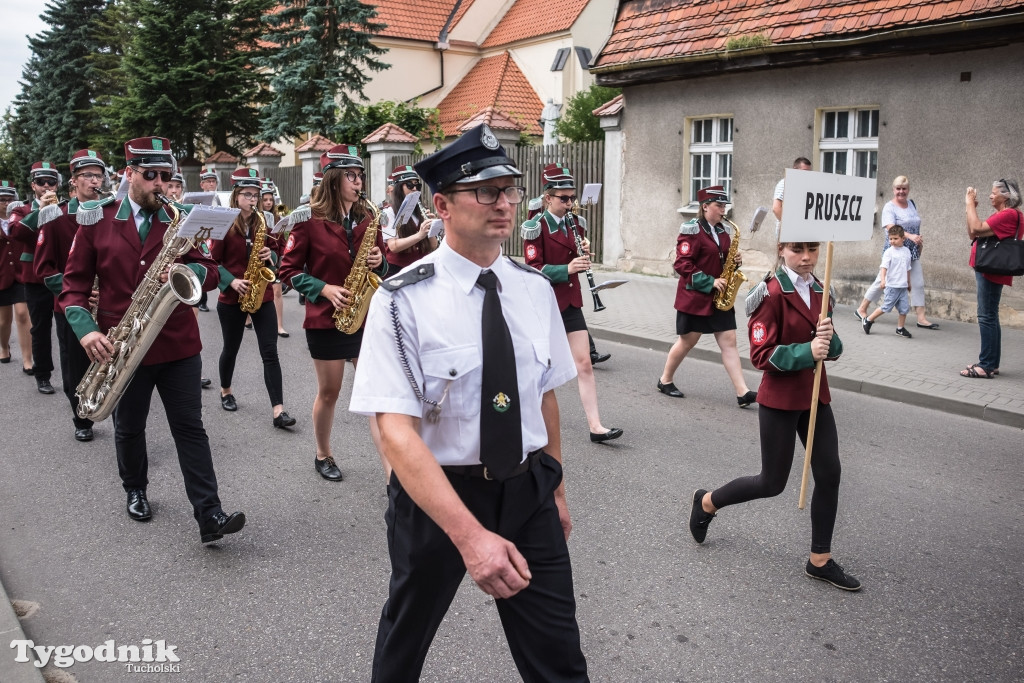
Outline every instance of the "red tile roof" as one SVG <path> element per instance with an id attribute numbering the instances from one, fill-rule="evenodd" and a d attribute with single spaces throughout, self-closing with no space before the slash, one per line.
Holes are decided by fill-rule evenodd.
<path id="1" fill-rule="evenodd" d="M 888 30 L 909 28 L 970 17 L 1003 13 L 1024 8 L 1024 0 L 828 0 L 723 0 L 715 2 L 694 2 L 690 0 L 622 0 L 611 36 L 595 62 L 594 70 L 598 72 L 605 67 L 668 60 L 684 56 L 725 51 L 729 39 L 763 36 L 771 41 L 771 45 L 806 42 L 825 37 L 846 38 Z"/>
<path id="2" fill-rule="evenodd" d="M 299 152 L 316 151 L 325 152 L 338 144 L 332 141 L 320 134 L 316 134 L 307 141 L 296 147 L 295 152 Z"/>
<path id="3" fill-rule="evenodd" d="M 517 0 L 482 43 L 482 48 L 492 48 L 525 39 L 549 34 L 569 29 L 590 0 L 563 0 L 559 3 L 548 0 Z"/>
<path id="4" fill-rule="evenodd" d="M 507 51 L 499 55 L 480 60 L 448 94 L 438 106 L 440 113 L 440 124 L 445 135 L 450 136 L 457 134 L 459 127 L 469 118 L 489 106 L 497 107 L 507 116 L 520 123 L 527 134 L 540 135 L 544 133 L 538 123 L 543 107 L 542 101 Z"/>
<path id="5" fill-rule="evenodd" d="M 218 151 L 207 157 L 205 161 L 206 164 L 213 163 L 238 163 L 239 158 L 225 151 Z"/>
<path id="6" fill-rule="evenodd" d="M 441 31 L 455 4 L 455 0 L 382 0 L 376 4 L 377 16 L 376 20 L 388 26 L 380 35 L 386 37 L 436 42 Z M 449 27 L 454 27 L 473 3 L 473 0 L 464 0 Z"/>
<path id="7" fill-rule="evenodd" d="M 285 154 L 268 143 L 264 142 L 261 142 L 248 150 L 245 151 L 242 156 L 246 158 L 259 157 L 279 157 Z"/>
<path id="8" fill-rule="evenodd" d="M 593 116 L 608 116 L 617 114 L 624 109 L 624 98 L 623 94 L 620 94 L 592 111 Z"/>
<path id="9" fill-rule="evenodd" d="M 487 124 L 490 128 L 500 130 L 509 130 L 522 131 L 526 126 L 516 121 L 508 116 L 498 108 L 493 106 L 488 106 L 475 114 L 460 125 L 458 129 L 459 135 L 468 130 L 481 124 Z"/>
<path id="10" fill-rule="evenodd" d="M 418 138 L 403 129 L 395 124 L 390 122 L 381 126 L 362 139 L 362 144 L 367 144 L 379 142 L 397 142 L 414 143 L 418 142 Z"/>

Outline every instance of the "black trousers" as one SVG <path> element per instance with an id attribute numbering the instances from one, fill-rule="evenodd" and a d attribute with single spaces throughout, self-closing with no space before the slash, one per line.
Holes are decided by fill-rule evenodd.
<path id="1" fill-rule="evenodd" d="M 796 411 L 781 410 L 758 406 L 762 463 L 762 471 L 756 476 L 739 478 L 712 492 L 711 498 L 713 506 L 720 508 L 756 499 L 777 496 L 785 490 L 793 462 L 796 435 L 805 446 L 810 414 L 810 410 Z M 837 513 L 841 468 L 839 457 L 837 429 L 830 405 L 819 404 L 817 416 L 811 467 L 814 483 L 811 505 L 812 542 L 811 553 L 829 553 Z"/>
<path id="2" fill-rule="evenodd" d="M 52 344 L 51 340 L 54 312 L 54 297 L 52 293 L 45 285 L 33 283 L 25 283 L 26 300 L 31 322 L 31 333 L 34 375 L 37 380 L 50 380 L 54 367 L 52 357 Z"/>
<path id="3" fill-rule="evenodd" d="M 71 405 L 72 411 L 72 419 L 76 429 L 90 428 L 94 425 L 92 420 L 79 418 L 77 414 L 78 400 L 75 394 L 78 384 L 87 371 L 91 363 L 72 328 L 68 323 L 64 314 L 55 311 L 54 316 L 60 355 L 60 361 L 63 390 Z"/>
<path id="4" fill-rule="evenodd" d="M 201 378 L 201 360 L 198 354 L 187 358 L 160 364 L 140 366 L 114 411 L 115 441 L 119 473 L 125 490 L 146 489 L 148 482 L 148 458 L 145 432 L 154 387 L 159 393 L 175 445 L 187 495 L 193 507 L 195 517 L 200 524 L 221 510 L 209 441 L 202 422 Z"/>
<path id="5" fill-rule="evenodd" d="M 246 332 L 245 323 L 247 316 L 251 317 L 263 366 L 264 381 L 270 398 L 271 406 L 283 405 L 283 386 L 282 373 L 277 349 L 278 329 L 276 311 L 272 301 L 263 304 L 255 313 L 249 314 L 243 312 L 238 304 L 217 303 L 217 310 L 223 337 L 223 346 L 219 361 L 220 382 L 222 388 L 231 387 L 237 355 Z"/>
<path id="6" fill-rule="evenodd" d="M 513 542 L 526 559 L 533 578 L 527 588 L 511 598 L 495 601 L 510 650 L 521 677 L 526 683 L 588 681 L 585 659 L 581 650 L 569 554 L 552 494 L 561 480 L 561 466 L 545 453 L 533 463 L 530 471 L 502 482 L 449 474 L 448 478 L 458 495 L 484 527 Z M 457 549 L 444 532 L 410 499 L 395 475 L 390 482 L 389 506 L 385 516 L 392 569 L 388 598 L 381 615 L 374 656 L 372 680 L 377 683 L 418 682 L 430 644 L 467 570 Z"/>

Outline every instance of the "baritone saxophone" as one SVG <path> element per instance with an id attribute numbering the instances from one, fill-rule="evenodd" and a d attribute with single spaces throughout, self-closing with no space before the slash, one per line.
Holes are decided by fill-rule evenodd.
<path id="1" fill-rule="evenodd" d="M 740 285 L 748 279 L 734 262 L 738 251 L 740 234 L 740 228 L 730 220 L 723 218 L 733 229 L 732 240 L 723 265 L 723 271 L 720 277 L 726 279 L 726 287 L 720 292 L 716 292 L 713 301 L 715 307 L 720 310 L 732 310 Z"/>
<path id="2" fill-rule="evenodd" d="M 258 254 L 265 244 L 267 232 L 267 226 L 263 210 L 256 209 L 255 213 L 257 222 L 250 251 L 249 260 L 243 278 L 251 283 L 248 292 L 243 296 L 238 297 L 241 311 L 251 314 L 257 312 L 261 306 L 267 286 L 275 280 L 276 276 L 273 270 L 266 266 L 264 262 L 259 259 Z"/>
<path id="3" fill-rule="evenodd" d="M 347 334 L 353 334 L 359 330 L 365 319 L 372 296 L 380 286 L 381 278 L 369 268 L 367 260 L 370 252 L 375 245 L 381 218 L 381 212 L 373 202 L 368 201 L 364 193 L 360 193 L 360 201 L 370 213 L 372 218 L 363 236 L 360 248 L 353 261 L 352 267 L 342 286 L 350 292 L 350 304 L 334 312 L 333 317 L 336 329 Z"/>

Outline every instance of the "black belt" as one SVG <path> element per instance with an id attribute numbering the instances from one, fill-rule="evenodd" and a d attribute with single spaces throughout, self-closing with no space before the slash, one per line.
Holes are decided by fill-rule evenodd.
<path id="1" fill-rule="evenodd" d="M 476 477 L 490 480 L 494 479 L 484 465 L 479 464 L 477 465 L 449 466 L 442 466 L 442 470 L 449 474 L 453 474 L 468 477 Z M 527 472 L 531 466 L 539 457 L 543 452 L 542 448 L 528 454 L 526 459 L 514 468 L 506 478 L 510 478 Z"/>

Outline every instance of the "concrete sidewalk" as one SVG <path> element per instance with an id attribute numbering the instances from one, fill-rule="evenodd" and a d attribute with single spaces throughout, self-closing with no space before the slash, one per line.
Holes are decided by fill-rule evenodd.
<path id="1" fill-rule="evenodd" d="M 830 386 L 1024 429 L 1024 331 L 1002 328 L 1003 357 L 1000 375 L 990 380 L 959 377 L 959 371 L 968 364 L 977 362 L 980 344 L 977 324 L 942 320 L 930 315 L 929 320 L 940 324 L 940 330 L 917 329 L 914 314 L 909 314 L 907 327 L 914 336 L 908 340 L 895 334 L 897 315 L 889 312 L 876 322 L 870 335 L 864 334 L 851 306 L 838 306 L 834 313 L 835 327 L 845 346 L 842 358 L 827 367 Z M 630 280 L 626 285 L 600 293 L 606 310 L 593 314 L 591 297 L 585 297 L 584 312 L 594 337 L 667 352 L 676 338 L 674 301 L 677 279 L 610 271 L 594 273 L 597 283 L 614 279 Z M 737 303 L 738 345 L 745 368 L 751 369 L 742 291 Z M 704 335 L 688 357 L 718 362 L 721 355 L 712 335 Z M 675 384 L 685 393 L 687 385 L 686 361 L 676 374 Z M 650 387 L 653 395 L 662 367 L 650 367 Z"/>

